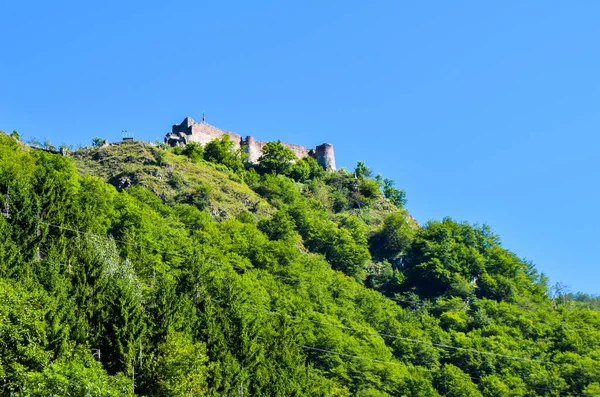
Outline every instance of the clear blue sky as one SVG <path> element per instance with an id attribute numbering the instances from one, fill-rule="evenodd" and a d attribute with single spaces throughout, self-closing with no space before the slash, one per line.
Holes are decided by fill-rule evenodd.
<path id="1" fill-rule="evenodd" d="M 203 110 L 212 125 L 263 140 L 282 140 L 311 147 L 326 141 L 334 144 L 338 165 L 350 168 L 361 159 L 376 172 L 393 179 L 407 192 L 409 209 L 419 222 L 446 216 L 475 223 L 488 223 L 501 237 L 506 248 L 531 261 L 554 282 L 561 281 L 580 291 L 599 294 L 600 266 L 598 164 L 600 121 L 600 3 L 596 1 L 428 2 L 374 1 L 213 1 L 94 1 L 10 1 L 1 5 L 0 129 L 20 131 L 26 137 L 49 138 L 54 143 L 88 143 L 95 135 L 118 141 L 122 129 L 134 131 L 138 139 L 155 140 L 188 115 L 200 120 Z"/>

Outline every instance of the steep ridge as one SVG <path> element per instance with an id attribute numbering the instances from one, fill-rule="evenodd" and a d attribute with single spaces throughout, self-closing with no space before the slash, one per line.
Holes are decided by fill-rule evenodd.
<path id="1" fill-rule="evenodd" d="M 78 150 L 71 157 L 28 149 L 10 136 L 0 135 L 0 245 L 0 388 L 6 395 L 84 395 L 153 395 L 374 396 L 514 396 L 598 395 L 600 391 L 600 313 L 592 308 L 593 297 L 551 296 L 545 280 L 532 266 L 501 246 L 500 240 L 488 227 L 470 225 L 446 219 L 418 226 L 404 208 L 404 193 L 383 177 L 370 177 L 370 170 L 360 162 L 354 171 L 325 171 L 312 159 L 294 160 L 282 145 L 269 145 L 259 166 L 243 163 L 240 151 L 224 140 L 183 148 L 158 147 L 139 142 Z"/>

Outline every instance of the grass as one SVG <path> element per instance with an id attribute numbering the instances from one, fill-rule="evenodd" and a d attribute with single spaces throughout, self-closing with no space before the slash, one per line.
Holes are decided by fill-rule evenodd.
<path id="1" fill-rule="evenodd" d="M 94 175 L 118 187 L 128 180 L 133 184 L 138 184 L 150 190 L 167 202 L 190 202 L 207 209 L 216 218 L 226 218 L 234 216 L 244 211 L 250 211 L 259 219 L 273 212 L 272 207 L 233 174 L 228 172 L 221 166 L 206 162 L 194 163 L 188 158 L 167 151 L 162 165 L 158 165 L 156 153 L 161 149 L 142 142 L 134 141 L 111 145 L 104 148 L 89 148 L 76 151 L 72 154 L 81 175 Z"/>

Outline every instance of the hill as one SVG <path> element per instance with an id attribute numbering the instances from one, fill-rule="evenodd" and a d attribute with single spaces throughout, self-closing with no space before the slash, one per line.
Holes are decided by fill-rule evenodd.
<path id="1" fill-rule="evenodd" d="M 0 365 L 0 394 L 20 396 L 82 396 L 133 395 L 158 396 L 467 396 L 521 396 L 600 395 L 600 315 L 595 297 L 550 293 L 546 280 L 533 266 L 502 247 L 500 239 L 489 227 L 457 222 L 449 218 L 419 226 L 406 211 L 404 192 L 360 162 L 354 171 L 325 171 L 310 156 L 298 162 L 280 142 L 266 144 L 260 165 L 249 166 L 226 138 L 203 145 L 190 144 L 183 148 L 164 148 L 137 142 L 78 150 L 67 156 L 31 149 L 9 135 L 0 134 Z"/>

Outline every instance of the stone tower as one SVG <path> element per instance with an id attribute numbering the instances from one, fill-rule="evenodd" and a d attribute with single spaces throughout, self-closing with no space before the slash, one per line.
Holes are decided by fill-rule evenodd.
<path id="1" fill-rule="evenodd" d="M 317 161 L 323 168 L 327 170 L 331 170 L 335 171 L 336 169 L 335 158 L 334 154 L 333 145 L 327 143 L 323 143 L 325 144 L 319 145 L 315 148 L 315 152 L 314 156 Z"/>

